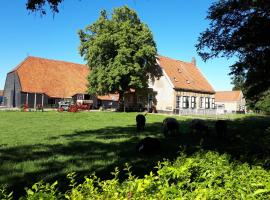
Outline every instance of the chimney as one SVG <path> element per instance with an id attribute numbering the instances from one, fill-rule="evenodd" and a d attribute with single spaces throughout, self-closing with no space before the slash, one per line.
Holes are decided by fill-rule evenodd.
<path id="1" fill-rule="evenodd" d="M 196 66 L 196 61 L 195 57 L 192 57 L 192 59 L 191 63 L 195 66 Z"/>

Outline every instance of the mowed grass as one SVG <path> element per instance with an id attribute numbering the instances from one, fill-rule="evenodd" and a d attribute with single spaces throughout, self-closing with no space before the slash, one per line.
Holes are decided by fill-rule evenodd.
<path id="1" fill-rule="evenodd" d="M 61 189 L 65 191 L 68 187 L 66 177 L 69 172 L 76 172 L 79 179 L 94 172 L 103 179 L 111 178 L 111 173 L 115 167 L 119 167 L 123 169 L 126 163 L 130 164 L 135 175 L 142 176 L 152 170 L 156 170 L 153 167 L 160 161 L 165 158 L 172 160 L 177 157 L 179 151 L 184 147 L 187 153 L 191 154 L 201 149 L 218 151 L 222 153 L 227 153 L 231 154 L 233 159 L 237 159 L 241 162 L 248 162 L 252 164 L 261 164 L 267 167 L 267 155 L 269 138 L 269 133 L 266 129 L 270 126 L 270 118 L 262 116 L 246 116 L 240 115 L 231 117 L 229 121 L 229 130 L 226 139 L 220 141 L 215 137 L 215 133 L 213 129 L 216 118 L 207 118 L 206 120 L 211 130 L 210 135 L 203 139 L 189 133 L 189 123 L 192 117 L 177 117 L 180 124 L 180 131 L 181 135 L 177 138 L 164 139 L 162 132 L 162 121 L 167 116 L 148 114 L 146 129 L 140 136 L 136 134 L 135 118 L 137 113 L 91 112 L 68 113 L 46 112 L 0 112 L 0 185 L 5 185 L 17 195 L 22 195 L 25 187 L 31 187 L 32 184 L 42 179 L 49 182 L 59 180 Z M 139 140 L 147 136 L 155 137 L 161 140 L 162 151 L 158 154 L 150 157 L 137 155 L 135 151 L 135 147 Z"/>

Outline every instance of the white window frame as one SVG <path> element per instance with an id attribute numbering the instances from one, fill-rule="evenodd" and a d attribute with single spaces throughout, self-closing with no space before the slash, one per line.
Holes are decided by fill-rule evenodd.
<path id="1" fill-rule="evenodd" d="M 210 97 L 205 97 L 205 109 L 210 109 Z"/>
<path id="2" fill-rule="evenodd" d="M 212 98 L 212 109 L 215 109 L 215 98 Z"/>
<path id="3" fill-rule="evenodd" d="M 199 102 L 200 100 L 199 104 L 199 108 L 203 108 L 203 99 L 205 98 L 201 97 L 200 96 Z"/>
<path id="4" fill-rule="evenodd" d="M 185 109 L 189 108 L 189 96 L 183 96 L 182 105 L 183 108 Z"/>
<path id="5" fill-rule="evenodd" d="M 179 109 L 181 104 L 181 96 L 177 95 L 176 98 L 176 109 Z"/>
<path id="6" fill-rule="evenodd" d="M 195 96 L 191 96 L 191 108 L 194 109 L 196 108 L 196 97 Z"/>

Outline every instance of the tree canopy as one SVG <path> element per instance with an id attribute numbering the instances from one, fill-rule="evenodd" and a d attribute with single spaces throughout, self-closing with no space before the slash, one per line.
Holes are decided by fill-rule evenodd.
<path id="1" fill-rule="evenodd" d="M 80 44 L 79 51 L 81 55 L 87 63 L 91 71 L 88 78 L 89 84 L 89 93 L 96 94 L 106 94 L 115 92 L 119 92 L 121 101 L 125 92 L 131 89 L 137 90 L 148 88 L 148 83 L 149 79 L 161 76 L 161 71 L 156 65 L 156 58 L 157 52 L 156 45 L 154 41 L 152 33 L 146 24 L 141 21 L 135 11 L 126 6 L 114 9 L 110 19 L 105 10 L 101 11 L 99 19 L 91 25 L 87 26 L 84 30 L 79 30 Z"/>
<path id="2" fill-rule="evenodd" d="M 46 3 L 48 4 L 50 8 L 53 13 L 58 13 L 59 11 L 58 9 L 59 5 L 65 0 L 27 0 L 26 7 L 26 9 L 34 12 L 36 11 L 40 11 L 42 15 L 46 14 L 46 11 L 44 7 L 45 7 Z"/>
<path id="3" fill-rule="evenodd" d="M 200 36 L 196 47 L 200 56 L 205 60 L 220 56 L 229 58 L 235 56 L 239 59 L 235 64 L 231 66 L 231 74 L 238 79 L 245 79 L 243 86 L 245 95 L 250 105 L 254 106 L 257 101 L 261 98 L 262 94 L 270 88 L 270 0 L 220 0 L 219 2 L 213 3 L 208 12 L 207 19 L 210 20 L 210 25 Z"/>
<path id="4" fill-rule="evenodd" d="M 243 91 L 244 89 L 245 77 L 241 75 L 237 75 L 239 76 L 234 76 L 232 79 L 231 85 L 232 84 L 234 85 L 232 90 L 234 91 L 237 90 L 241 90 Z"/>

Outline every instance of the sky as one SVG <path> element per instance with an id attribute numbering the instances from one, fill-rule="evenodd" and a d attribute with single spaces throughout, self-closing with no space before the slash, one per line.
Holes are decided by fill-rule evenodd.
<path id="1" fill-rule="evenodd" d="M 216 91 L 232 89 L 229 66 L 236 60 L 228 60 L 225 58 L 217 58 L 203 62 L 196 52 L 195 45 L 201 32 L 207 28 L 210 22 L 206 20 L 207 10 L 215 0 L 119 0 L 64 0 L 59 8 L 60 12 L 54 15 L 47 9 L 47 15 L 42 16 L 38 13 L 32 13 L 26 10 L 25 6 L 26 0 L 16 0 L 14 1 L 2 1 L 0 9 L 0 90 L 4 88 L 5 79 L 7 73 L 21 62 L 28 56 L 36 56 L 51 59 L 62 60 L 84 64 L 85 62 L 78 52 L 80 41 L 77 33 L 79 29 L 83 29 L 97 20 L 102 9 L 106 9 L 111 14 L 114 8 L 126 5 L 135 10 L 142 21 L 148 25 L 152 32 L 157 45 L 158 54 L 184 61 L 190 62 L 195 56 L 197 65 L 201 71 Z"/>

